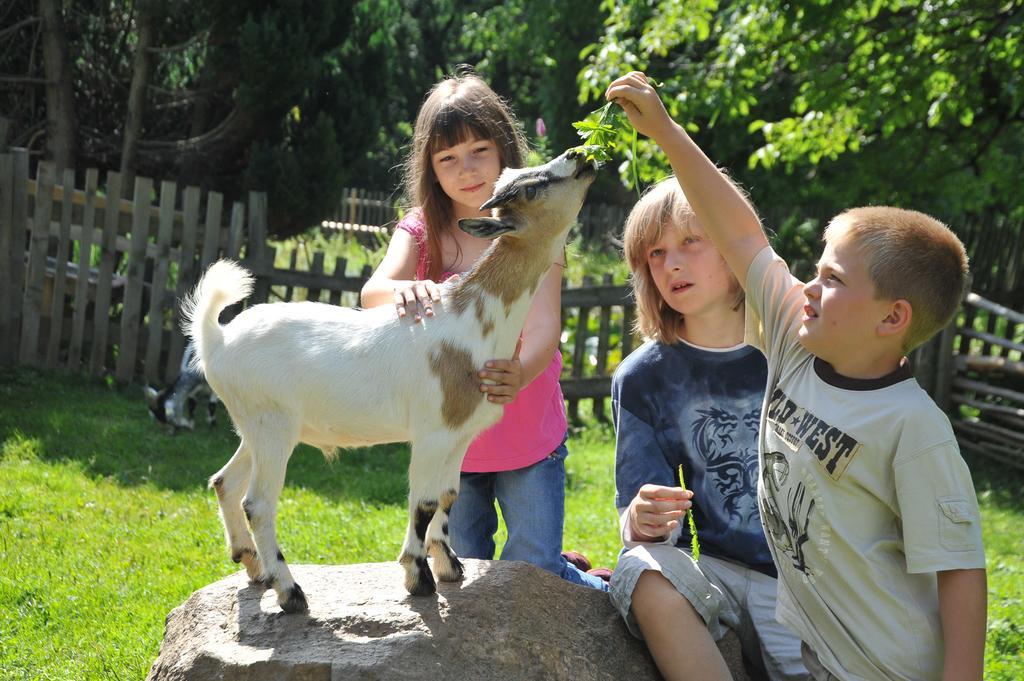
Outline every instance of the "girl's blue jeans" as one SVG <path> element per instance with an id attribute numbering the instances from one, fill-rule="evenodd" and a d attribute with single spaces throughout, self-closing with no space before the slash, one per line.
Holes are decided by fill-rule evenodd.
<path id="1" fill-rule="evenodd" d="M 562 557 L 565 484 L 565 461 L 568 451 L 564 441 L 557 449 L 544 459 L 528 467 L 510 471 L 482 473 L 462 473 L 459 494 L 449 516 L 449 532 L 453 548 L 460 557 L 493 560 L 495 552 L 494 534 L 499 526 L 495 502 L 499 503 L 508 534 L 501 556 L 502 560 L 523 560 L 549 571 L 572 583 L 607 591 L 607 583 L 600 578 L 581 571 Z"/>

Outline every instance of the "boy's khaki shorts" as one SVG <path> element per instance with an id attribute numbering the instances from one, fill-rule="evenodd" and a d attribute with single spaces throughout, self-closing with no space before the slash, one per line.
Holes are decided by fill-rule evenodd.
<path id="1" fill-rule="evenodd" d="M 623 617 L 630 632 L 638 638 L 643 639 L 631 608 L 632 593 L 641 574 L 648 570 L 659 572 L 687 599 L 704 620 L 714 640 L 720 640 L 730 628 L 740 637 L 745 658 L 757 665 L 759 660 L 771 680 L 806 680 L 808 675 L 801 658 L 801 642 L 793 633 L 776 621 L 774 616 L 777 590 L 776 579 L 740 564 L 704 554 L 696 563 L 688 552 L 667 544 L 642 544 L 621 555 L 612 575 L 610 587 L 611 599 Z"/>

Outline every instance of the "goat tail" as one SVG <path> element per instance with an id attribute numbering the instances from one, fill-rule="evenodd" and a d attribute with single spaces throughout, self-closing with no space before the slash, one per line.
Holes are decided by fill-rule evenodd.
<path id="1" fill-rule="evenodd" d="M 252 274 L 236 262 L 227 259 L 218 261 L 211 265 L 189 296 L 182 302 L 181 309 L 182 328 L 186 336 L 192 339 L 196 351 L 192 359 L 192 366 L 205 372 L 205 359 L 215 349 L 223 344 L 223 331 L 219 323 L 219 315 L 227 307 L 244 299 L 251 293 L 254 283 Z"/>

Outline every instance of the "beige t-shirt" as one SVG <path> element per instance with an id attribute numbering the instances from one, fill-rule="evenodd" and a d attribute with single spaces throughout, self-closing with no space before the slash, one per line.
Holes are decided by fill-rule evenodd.
<path id="1" fill-rule="evenodd" d="M 906 366 L 889 376 L 869 381 L 844 378 L 800 346 L 797 335 L 805 298 L 801 284 L 769 247 L 757 254 L 747 275 L 747 341 L 763 350 L 768 360 L 768 384 L 761 418 L 758 498 L 762 520 L 779 572 L 778 620 L 790 627 L 814 650 L 825 667 L 840 679 L 940 679 L 944 649 L 939 614 L 936 571 L 985 567 L 977 501 L 971 477 L 960 453 L 947 417 L 918 385 Z"/>

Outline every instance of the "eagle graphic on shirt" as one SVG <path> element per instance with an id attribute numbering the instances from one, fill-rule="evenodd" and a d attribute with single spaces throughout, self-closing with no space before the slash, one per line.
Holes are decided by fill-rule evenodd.
<path id="1" fill-rule="evenodd" d="M 776 550 L 787 557 L 794 568 L 808 577 L 814 576 L 808 565 L 806 550 L 817 503 L 804 481 L 789 481 L 792 456 L 810 456 L 832 480 L 839 480 L 861 448 L 861 443 L 851 436 L 826 422 L 792 400 L 781 389 L 776 388 L 769 401 L 766 428 L 779 439 L 789 451 L 783 451 L 774 447 L 766 448 L 761 471 L 763 494 L 760 504 L 762 517 Z"/>

